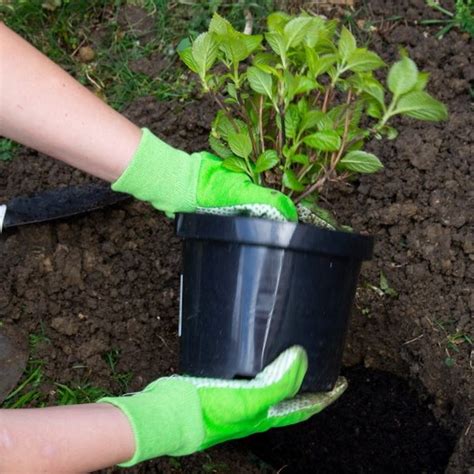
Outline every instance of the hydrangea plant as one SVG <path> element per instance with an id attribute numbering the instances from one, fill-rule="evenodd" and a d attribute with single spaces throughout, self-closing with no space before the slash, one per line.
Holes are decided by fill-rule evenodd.
<path id="1" fill-rule="evenodd" d="M 218 106 L 209 139 L 210 148 L 222 159 L 226 168 L 247 174 L 255 183 L 281 189 L 297 203 L 302 203 L 326 221 L 330 216 L 317 205 L 319 194 L 332 183 L 347 181 L 362 173 L 373 173 L 384 167 L 378 157 L 364 150 L 366 143 L 374 137 L 392 139 L 398 134 L 389 121 L 398 114 L 425 121 L 438 121 L 447 118 L 447 108 L 425 91 L 430 74 L 418 70 L 416 64 L 402 51 L 402 57 L 389 68 L 385 85 L 379 78 L 378 70 L 388 67 L 376 53 L 358 45 L 354 35 L 344 26 L 340 27 L 337 21 L 307 14 L 293 16 L 276 11 L 267 17 L 267 31 L 261 35 L 248 35 L 235 30 L 229 22 L 217 14 L 213 16 L 207 32 L 201 34 L 187 47 L 180 51 L 180 57 L 190 70 L 197 74 L 204 92 L 212 96 Z"/>

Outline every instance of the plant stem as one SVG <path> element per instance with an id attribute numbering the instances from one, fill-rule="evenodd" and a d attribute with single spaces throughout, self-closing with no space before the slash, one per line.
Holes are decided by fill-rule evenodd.
<path id="1" fill-rule="evenodd" d="M 331 99 L 332 91 L 333 89 L 331 85 L 326 91 L 322 108 L 322 112 L 326 113 L 329 103 Z"/>
<path id="2" fill-rule="evenodd" d="M 213 91 L 211 94 L 214 100 L 223 111 L 226 115 L 230 122 L 236 132 L 239 132 L 239 128 L 231 114 L 227 108 Z"/>
<path id="3" fill-rule="evenodd" d="M 313 193 L 315 191 L 321 188 L 326 180 L 327 176 L 326 177 L 327 173 L 325 173 L 318 181 L 305 190 L 302 194 L 295 199 L 294 200 L 295 204 L 297 204 L 301 201 L 306 197 Z"/>
<path id="4" fill-rule="evenodd" d="M 349 89 L 347 98 L 346 100 L 346 104 L 348 107 L 345 118 L 344 129 L 341 146 L 339 150 L 334 159 L 331 159 L 331 171 L 334 171 L 345 149 L 347 143 L 347 139 L 350 126 L 350 122 L 352 117 L 352 114 L 349 106 L 352 100 L 352 91 L 353 90 Z"/>
<path id="5" fill-rule="evenodd" d="M 263 124 L 263 109 L 264 97 L 262 94 L 259 101 L 258 120 L 259 134 L 260 138 L 261 152 L 264 153 L 265 151 L 264 137 Z"/>

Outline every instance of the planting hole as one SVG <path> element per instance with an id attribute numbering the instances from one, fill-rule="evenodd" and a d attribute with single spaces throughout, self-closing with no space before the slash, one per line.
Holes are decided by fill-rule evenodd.
<path id="1" fill-rule="evenodd" d="M 454 448 L 455 437 L 439 425 L 429 408 L 429 400 L 415 392 L 404 379 L 389 373 L 357 366 L 343 371 L 350 384 L 347 392 L 332 406 L 301 425 L 277 429 L 255 436 L 244 442 L 257 456 L 280 472 L 287 473 L 389 473 L 395 472 L 414 473 L 426 472 L 443 474 Z"/>

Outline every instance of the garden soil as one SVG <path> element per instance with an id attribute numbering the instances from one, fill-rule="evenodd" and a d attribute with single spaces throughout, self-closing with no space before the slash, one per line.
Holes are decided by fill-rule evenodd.
<path id="1" fill-rule="evenodd" d="M 375 259 L 363 267 L 344 359 L 345 373 L 350 383 L 348 392 L 333 406 L 304 425 L 260 435 L 243 442 L 235 442 L 187 458 L 155 460 L 134 468 L 130 472 L 401 472 L 474 472 L 473 380 L 473 347 L 464 336 L 473 337 L 474 221 L 473 153 L 474 121 L 470 91 L 474 81 L 473 40 L 453 30 L 441 42 L 433 37 L 435 31 L 415 24 L 427 13 L 422 0 L 391 2 L 376 0 L 370 2 L 366 14 L 375 20 L 401 14 L 405 21 L 376 23 L 372 46 L 389 62 L 396 58 L 399 44 L 405 47 L 421 68 L 431 73 L 429 91 L 448 105 L 450 117 L 446 123 L 434 124 L 399 120 L 400 137 L 391 142 L 371 142 L 370 147 L 384 162 L 385 170 L 325 196 L 327 207 L 333 210 L 341 222 L 376 236 Z M 178 346 L 177 327 L 181 244 L 173 233 L 173 223 L 144 203 L 136 202 L 56 223 L 30 226 L 2 235 L 0 243 L 0 322 L 25 334 L 45 335 L 35 349 L 36 358 L 44 360 L 44 383 L 40 389 L 54 401 L 56 386 L 47 380 L 70 384 L 86 382 L 120 394 L 125 388 L 117 374 L 133 374 L 125 390 L 136 391 L 157 377 L 177 372 Z M 207 135 L 215 107 L 207 101 L 159 103 L 152 98 L 140 98 L 129 106 L 125 113 L 141 126 L 146 126 L 171 143 L 189 151 L 207 148 Z M 12 162 L 0 162 L 0 201 L 35 191 L 91 181 L 87 176 L 31 150 L 21 147 Z M 119 359 L 113 372 L 105 357 L 113 351 Z M 387 292 L 379 280 L 382 272 L 394 292 Z"/>

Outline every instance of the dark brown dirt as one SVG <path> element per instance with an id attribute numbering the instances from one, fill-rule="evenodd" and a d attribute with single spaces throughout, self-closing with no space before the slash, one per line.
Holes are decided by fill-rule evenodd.
<path id="1" fill-rule="evenodd" d="M 364 268 L 344 364 L 390 371 L 404 377 L 423 398 L 437 419 L 458 441 L 447 471 L 454 473 L 468 472 L 474 465 L 473 429 L 471 425 L 473 401 L 473 349 L 467 341 L 451 347 L 447 337 L 457 333 L 473 336 L 472 312 L 474 308 L 473 161 L 474 116 L 469 91 L 474 75 L 472 42 L 455 30 L 440 42 L 433 38 L 434 30 L 414 25 L 427 11 L 422 0 L 391 2 L 373 0 L 369 4 L 375 18 L 403 15 L 407 22 L 383 24 L 373 37 L 373 45 L 386 60 L 393 60 L 401 43 L 420 66 L 433 74 L 428 90 L 449 105 L 450 120 L 442 124 L 422 124 L 407 120 L 400 121 L 401 134 L 395 141 L 370 144 L 385 164 L 385 171 L 363 179 L 351 190 L 327 196 L 340 220 L 378 237 L 374 260 Z M 177 328 L 180 243 L 173 235 L 173 224 L 146 204 L 137 202 L 59 223 L 28 227 L 6 235 L 0 240 L 0 322 L 31 334 L 43 330 L 49 339 L 37 348 L 37 355 L 45 360 L 45 376 L 66 383 L 85 381 L 117 393 L 122 390 L 104 360 L 105 353 L 116 349 L 120 354 L 117 371 L 134 373 L 128 390 L 137 390 L 156 377 L 176 372 L 178 344 Z M 404 435 L 383 442 L 370 432 L 375 423 L 392 425 L 399 414 L 411 413 L 417 420 L 432 424 L 433 449 L 450 451 L 451 436 L 438 428 L 423 407 L 407 395 L 407 401 L 388 406 L 385 420 L 382 412 L 356 405 L 361 377 L 355 376 L 348 394 L 334 406 L 318 417 L 301 439 L 308 447 L 298 451 L 291 442 L 283 455 L 292 463 L 296 454 L 304 456 L 301 470 L 307 471 L 373 472 L 376 457 L 388 456 L 391 447 L 415 436 L 422 426 L 406 421 Z M 205 101 L 189 105 L 177 103 L 158 103 L 149 97 L 133 102 L 126 113 L 140 125 L 149 127 L 170 142 L 189 151 L 205 148 L 213 107 Z M 0 203 L 15 195 L 91 180 L 79 172 L 24 148 L 11 163 L 0 162 Z M 236 443 L 183 459 L 151 461 L 131 472 L 263 472 L 268 468 L 248 454 L 248 447 Z M 385 390 L 402 398 L 406 387 L 400 382 L 377 376 L 362 397 L 369 407 L 374 399 L 385 400 Z M 399 296 L 381 296 L 366 284 L 378 286 L 381 270 Z M 338 466 L 333 444 L 349 451 Z M 320 448 L 318 463 L 310 456 L 315 437 Z M 441 472 L 443 466 L 429 465 L 416 472 Z M 444 463 L 442 455 L 419 458 Z M 420 439 L 420 449 L 427 446 L 429 435 Z M 356 428 L 365 433 L 354 442 Z M 276 463 L 280 458 L 271 455 L 267 461 Z M 55 388 L 44 385 L 45 394 Z M 276 442 L 270 434 L 265 443 Z M 295 427 L 287 433 L 301 432 Z"/>
<path id="2" fill-rule="evenodd" d="M 440 428 L 425 401 L 421 401 L 417 392 L 410 388 L 406 380 L 391 374 L 360 366 L 342 371 L 349 381 L 351 389 L 333 406 L 301 425 L 282 430 L 275 430 L 247 439 L 246 444 L 260 457 L 271 464 L 277 470 L 288 474 L 307 473 L 313 466 L 318 474 L 382 473 L 387 474 L 397 473 L 416 474 L 423 472 L 442 473 L 447 465 L 454 446 L 454 437 Z"/>

